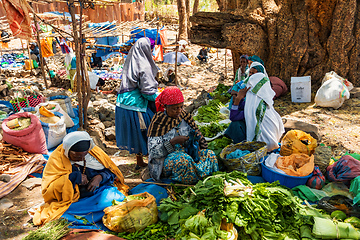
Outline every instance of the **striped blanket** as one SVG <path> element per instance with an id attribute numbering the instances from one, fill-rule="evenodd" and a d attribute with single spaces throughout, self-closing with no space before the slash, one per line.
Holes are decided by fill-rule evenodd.
<path id="1" fill-rule="evenodd" d="M 43 164 L 47 162 L 46 161 L 42 154 L 35 154 L 30 156 L 27 161 L 26 161 L 22 164 L 16 167 L 12 168 L 7 171 L 3 172 L 3 174 L 7 174 L 11 175 L 11 178 L 10 182 L 1 182 L 0 180 L 0 199 L 5 196 L 11 192 L 30 174 L 39 170 L 43 168 Z"/>

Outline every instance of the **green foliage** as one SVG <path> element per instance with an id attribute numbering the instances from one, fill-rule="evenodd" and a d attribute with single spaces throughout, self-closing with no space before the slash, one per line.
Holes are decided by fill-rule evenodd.
<path id="1" fill-rule="evenodd" d="M 218 100 L 222 103 L 225 104 L 230 101 L 231 97 L 231 94 L 228 93 L 228 91 L 230 87 L 225 85 L 221 83 L 219 83 L 217 87 L 214 91 L 210 93 L 210 95 L 213 99 L 217 99 Z"/>
<path id="2" fill-rule="evenodd" d="M 155 224 L 150 225 L 143 230 L 138 232 L 130 233 L 125 232 L 121 233 L 118 233 L 117 236 L 125 239 L 132 240 L 144 239 L 149 240 L 164 240 L 173 238 L 175 235 L 175 233 L 166 222 L 162 222 L 160 221 Z"/>
<path id="3" fill-rule="evenodd" d="M 22 240 L 58 240 L 69 233 L 70 231 L 71 230 L 67 227 L 71 224 L 65 219 L 61 218 L 50 222 L 41 227 L 36 230 L 30 232 L 26 237 L 22 238 Z"/>
<path id="4" fill-rule="evenodd" d="M 185 227 L 183 223 L 193 216 L 196 211 L 205 211 L 205 217 L 212 222 L 208 226 L 219 226 L 222 219 L 225 219 L 239 228 L 239 235 L 238 239 L 251 239 L 255 240 L 266 239 L 300 239 L 300 227 L 305 224 L 313 225 L 309 217 L 304 214 L 306 207 L 301 204 L 301 200 L 294 196 L 290 189 L 278 185 L 278 183 L 260 183 L 253 186 L 247 178 L 246 174 L 236 171 L 229 173 L 223 173 L 219 172 L 199 182 L 193 187 L 186 189 L 183 195 L 174 202 L 169 198 L 162 201 L 159 207 L 161 214 L 161 219 L 167 222 L 173 229 L 177 231 L 177 239 L 185 231 L 192 227 Z M 228 182 L 235 181 L 240 182 L 252 190 L 251 194 L 242 196 L 237 196 L 229 197 L 224 194 L 225 180 Z M 207 227 L 202 229 L 202 234 L 207 231 Z M 202 239 L 197 234 L 193 239 Z M 190 238 L 180 238 L 183 239 L 192 239 Z M 317 211 L 315 208 L 311 211 Z"/>
<path id="5" fill-rule="evenodd" d="M 224 114 L 222 114 L 219 112 L 220 108 L 224 107 L 224 106 L 219 100 L 215 99 L 210 101 L 209 102 L 208 104 L 203 106 L 198 109 L 198 115 L 196 116 L 194 116 L 194 120 L 198 121 L 199 122 L 209 123 L 218 121 L 226 119 L 228 117 Z"/>
<path id="6" fill-rule="evenodd" d="M 215 156 L 219 156 L 222 150 L 227 146 L 232 143 L 232 140 L 226 137 L 221 137 L 223 138 L 218 138 L 212 141 L 208 144 L 208 149 L 212 150 L 217 155 Z"/>
<path id="7" fill-rule="evenodd" d="M 206 137 L 210 138 L 214 137 L 219 133 L 227 129 L 229 125 L 230 124 L 224 124 L 210 123 L 212 124 L 208 125 L 199 126 L 199 129 L 204 137 Z"/>

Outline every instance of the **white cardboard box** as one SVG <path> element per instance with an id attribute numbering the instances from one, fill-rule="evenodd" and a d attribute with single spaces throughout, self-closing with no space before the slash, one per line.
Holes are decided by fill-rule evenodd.
<path id="1" fill-rule="evenodd" d="M 311 102 L 311 76 L 304 76 L 302 77 L 291 77 L 291 94 L 292 102 L 297 102 L 302 103 L 307 102 Z"/>

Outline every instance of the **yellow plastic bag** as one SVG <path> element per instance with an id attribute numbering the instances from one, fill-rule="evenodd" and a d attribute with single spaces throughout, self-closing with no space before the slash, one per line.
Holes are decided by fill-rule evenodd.
<path id="1" fill-rule="evenodd" d="M 140 231 L 144 229 L 148 226 L 157 222 L 158 218 L 158 212 L 155 197 L 149 193 L 145 192 L 140 194 L 129 196 L 135 198 L 145 198 L 143 199 L 137 199 L 126 201 L 126 200 L 118 205 L 108 207 L 104 209 L 105 214 L 102 219 L 105 226 L 111 230 L 117 232 L 133 232 Z"/>
<path id="2" fill-rule="evenodd" d="M 275 166 L 279 169 L 283 170 L 287 175 L 300 177 L 301 176 L 307 176 L 314 171 L 314 156 L 313 154 L 310 158 L 307 154 L 293 154 L 289 156 L 279 157 L 276 161 Z"/>
<path id="3" fill-rule="evenodd" d="M 294 153 L 302 153 L 306 154 L 310 156 L 313 155 L 314 152 L 317 145 L 317 142 L 311 135 L 304 132 L 300 130 L 291 130 L 286 133 L 281 142 L 281 146 L 280 155 L 283 156 L 288 156 Z"/>

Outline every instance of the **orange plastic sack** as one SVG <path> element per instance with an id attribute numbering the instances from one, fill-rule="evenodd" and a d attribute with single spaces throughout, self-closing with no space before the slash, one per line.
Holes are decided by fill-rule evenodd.
<path id="1" fill-rule="evenodd" d="M 293 154 L 289 156 L 279 157 L 276 162 L 275 165 L 277 168 L 283 170 L 287 175 L 294 176 L 307 176 L 314 171 L 314 154 L 313 156 L 312 154 L 310 158 L 307 154 Z"/>
<path id="2" fill-rule="evenodd" d="M 133 232 L 140 231 L 144 229 L 148 226 L 157 222 L 158 218 L 158 211 L 155 197 L 149 193 L 145 192 L 140 194 L 133 195 L 126 197 L 129 199 L 134 199 L 132 200 L 125 200 L 118 205 L 108 207 L 104 209 L 105 214 L 102 219 L 105 226 L 111 230 L 117 232 Z"/>
<path id="3" fill-rule="evenodd" d="M 315 149 L 317 146 L 317 142 L 311 135 L 304 132 L 300 130 L 291 130 L 286 133 L 281 142 L 281 146 L 280 155 L 283 156 L 288 156 L 295 153 L 302 153 L 306 154 L 310 156 L 314 153 Z"/>

